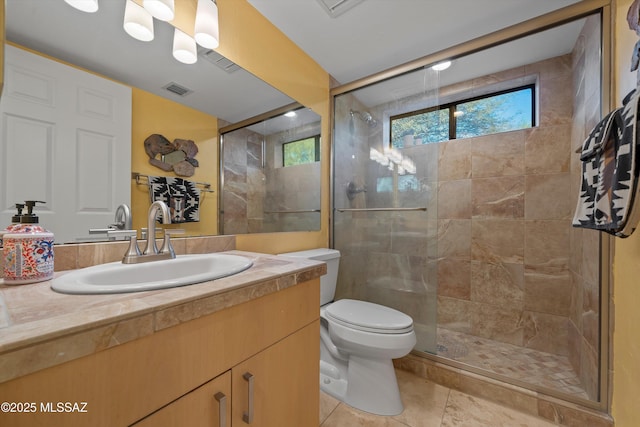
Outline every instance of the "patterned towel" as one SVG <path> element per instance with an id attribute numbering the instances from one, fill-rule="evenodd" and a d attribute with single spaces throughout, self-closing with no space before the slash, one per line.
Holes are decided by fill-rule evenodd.
<path id="1" fill-rule="evenodd" d="M 199 222 L 200 191 L 194 182 L 185 180 L 181 178 L 165 177 L 154 177 L 150 176 L 149 180 L 150 194 L 151 202 L 159 200 L 165 202 L 169 207 L 171 214 L 171 223 Z"/>
<path id="2" fill-rule="evenodd" d="M 573 226 L 600 230 L 621 237 L 628 237 L 635 229 L 640 219 L 640 210 L 634 207 L 635 203 L 640 197 L 637 193 L 640 187 L 637 185 L 639 169 L 636 158 L 637 145 L 638 93 L 634 90 L 625 97 L 622 107 L 611 112 L 595 127 L 583 144 L 581 155 L 582 165 L 582 179 L 580 195 L 573 220 Z"/>

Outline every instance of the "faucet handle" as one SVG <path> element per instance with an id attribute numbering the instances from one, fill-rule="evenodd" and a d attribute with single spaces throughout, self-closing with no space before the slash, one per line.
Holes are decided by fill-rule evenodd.
<path id="1" fill-rule="evenodd" d="M 110 237 L 125 236 L 129 237 L 130 241 L 128 249 L 123 258 L 123 263 L 130 263 L 131 259 L 141 255 L 137 242 L 137 230 L 113 230 L 106 233 Z"/>
<path id="2" fill-rule="evenodd" d="M 163 245 L 159 252 L 160 253 L 167 253 L 171 254 L 171 258 L 175 258 L 175 252 L 172 246 L 170 238 L 172 234 L 173 235 L 184 234 L 186 230 L 182 229 L 164 229 L 164 238 Z"/>

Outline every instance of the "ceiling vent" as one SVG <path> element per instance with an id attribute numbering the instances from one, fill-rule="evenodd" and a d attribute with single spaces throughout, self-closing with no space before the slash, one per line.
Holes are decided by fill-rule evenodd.
<path id="1" fill-rule="evenodd" d="M 165 89 L 179 96 L 183 97 L 193 92 L 193 91 L 189 89 L 174 82 L 172 82 L 162 87 Z"/>
<path id="2" fill-rule="evenodd" d="M 223 70 L 228 73 L 232 73 L 240 69 L 240 66 L 218 53 L 212 50 L 200 50 L 200 56 L 212 63 Z"/>
<path id="3" fill-rule="evenodd" d="M 338 16 L 362 2 L 364 0 L 318 0 L 318 1 L 325 11 L 333 18 Z"/>

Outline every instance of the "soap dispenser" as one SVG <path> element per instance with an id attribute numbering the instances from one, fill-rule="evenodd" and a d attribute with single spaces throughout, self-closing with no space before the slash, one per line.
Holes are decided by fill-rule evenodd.
<path id="1" fill-rule="evenodd" d="M 20 215 L 20 224 L 15 225 L 3 235 L 3 261 L 4 283 L 8 285 L 35 283 L 53 278 L 54 268 L 54 234 L 39 225 L 39 217 L 32 212 L 36 203 L 45 203 L 37 201 L 26 201 L 27 214 Z"/>
<path id="2" fill-rule="evenodd" d="M 3 235 L 10 231 L 11 231 L 11 229 L 20 224 L 21 217 L 23 209 L 26 205 L 19 203 L 15 204 L 15 206 L 17 210 L 17 214 L 12 216 L 11 224 L 4 229 L 5 230 L 0 230 L 0 250 L 3 246 Z"/>

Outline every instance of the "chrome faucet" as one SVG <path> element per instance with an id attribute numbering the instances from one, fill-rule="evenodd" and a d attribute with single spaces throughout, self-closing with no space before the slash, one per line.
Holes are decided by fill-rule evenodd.
<path id="1" fill-rule="evenodd" d="M 156 220 L 158 213 L 162 213 L 162 224 L 171 224 L 170 210 L 164 201 L 154 201 L 149 208 L 147 220 L 147 241 L 144 251 L 141 252 L 137 243 L 137 230 L 116 230 L 108 232 L 109 237 L 125 235 L 130 237 L 130 244 L 127 251 L 124 256 L 122 262 L 126 264 L 140 263 L 161 260 L 176 258 L 175 252 L 171 243 L 170 236 L 174 234 L 183 234 L 185 230 L 179 229 L 165 229 L 162 248 L 158 250 L 155 237 L 156 231 Z"/>
<path id="2" fill-rule="evenodd" d="M 155 237 L 156 231 L 156 219 L 159 211 L 162 215 L 162 224 L 171 224 L 171 218 L 169 209 L 166 203 L 162 201 L 154 201 L 149 208 L 147 220 L 147 243 L 142 255 L 158 254 L 158 250 Z"/>

